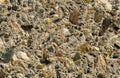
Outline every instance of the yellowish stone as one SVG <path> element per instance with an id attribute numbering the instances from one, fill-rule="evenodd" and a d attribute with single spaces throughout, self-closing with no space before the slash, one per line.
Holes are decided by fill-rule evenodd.
<path id="1" fill-rule="evenodd" d="M 8 0 L 0 0 L 0 4 L 7 3 L 8 3 Z"/>
<path id="2" fill-rule="evenodd" d="M 106 67 L 106 63 L 103 56 L 101 54 L 99 57 L 101 65 L 105 68 Z"/>
<path id="3" fill-rule="evenodd" d="M 4 0 L 0 0 L 0 4 L 4 3 Z"/>
<path id="4" fill-rule="evenodd" d="M 116 34 L 120 34 L 120 28 L 116 33 Z"/>
<path id="5" fill-rule="evenodd" d="M 93 1 L 91 0 L 86 0 L 86 2 L 90 3 L 91 2 Z"/>
<path id="6" fill-rule="evenodd" d="M 4 48 L 4 44 L 1 38 L 0 41 L 0 51 L 1 53 Z"/>
<path id="7" fill-rule="evenodd" d="M 58 45 L 57 44 L 53 42 L 52 45 L 56 48 L 54 49 L 58 49 Z"/>
<path id="8" fill-rule="evenodd" d="M 41 69 L 45 66 L 43 65 L 38 65 L 37 64 L 36 69 Z"/>
<path id="9" fill-rule="evenodd" d="M 89 43 L 85 43 L 82 45 L 77 47 L 77 51 L 86 52 L 84 53 L 89 52 L 91 51 L 91 48 Z"/>
<path id="10" fill-rule="evenodd" d="M 43 20 L 45 21 L 43 22 L 47 23 L 51 23 L 53 21 L 49 18 L 47 18 Z"/>
<path id="11" fill-rule="evenodd" d="M 110 59 L 109 54 L 107 54 L 106 59 L 107 60 L 109 60 Z"/>
<path id="12" fill-rule="evenodd" d="M 83 29 L 84 34 L 88 34 L 92 31 L 90 29 L 86 28 Z"/>

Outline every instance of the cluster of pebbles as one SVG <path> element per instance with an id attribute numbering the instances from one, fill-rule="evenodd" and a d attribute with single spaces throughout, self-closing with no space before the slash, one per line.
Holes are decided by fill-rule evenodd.
<path id="1" fill-rule="evenodd" d="M 0 78 L 120 78 L 120 0 L 0 0 Z"/>

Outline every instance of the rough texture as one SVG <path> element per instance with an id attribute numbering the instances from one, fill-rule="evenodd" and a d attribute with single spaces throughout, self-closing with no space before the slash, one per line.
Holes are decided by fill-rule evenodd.
<path id="1" fill-rule="evenodd" d="M 120 78 L 120 0 L 0 0 L 0 78 Z"/>

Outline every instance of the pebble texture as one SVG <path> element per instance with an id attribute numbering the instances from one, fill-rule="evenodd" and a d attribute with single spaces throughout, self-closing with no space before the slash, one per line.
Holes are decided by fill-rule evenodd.
<path id="1" fill-rule="evenodd" d="M 0 0 L 0 78 L 120 78 L 120 0 Z"/>

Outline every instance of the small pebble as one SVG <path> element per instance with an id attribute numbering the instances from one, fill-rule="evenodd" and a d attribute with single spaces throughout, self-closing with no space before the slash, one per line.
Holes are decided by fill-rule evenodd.
<path id="1" fill-rule="evenodd" d="M 74 10 L 70 15 L 69 19 L 72 24 L 78 24 L 78 20 L 79 12 L 78 10 Z"/>
<path id="2" fill-rule="evenodd" d="M 11 6 L 8 6 L 7 10 L 9 11 L 13 8 Z"/>
<path id="3" fill-rule="evenodd" d="M 18 59 L 16 55 L 14 54 L 12 58 L 13 61 L 17 61 Z"/>
<path id="4" fill-rule="evenodd" d="M 117 62 L 120 66 L 120 57 L 118 60 L 117 58 Z"/>
<path id="5" fill-rule="evenodd" d="M 94 21 L 98 23 L 99 22 L 102 20 L 104 13 L 98 10 L 97 9 L 94 15 Z"/>
<path id="6" fill-rule="evenodd" d="M 54 50 L 53 46 L 49 46 L 51 47 L 48 47 L 48 51 L 50 52 L 54 52 Z"/>
<path id="7" fill-rule="evenodd" d="M 43 69 L 44 65 L 38 65 L 37 64 L 36 69 Z"/>
<path id="8" fill-rule="evenodd" d="M 30 31 L 33 27 L 33 25 L 21 25 L 21 28 L 26 31 Z"/>
<path id="9" fill-rule="evenodd" d="M 20 58 L 26 61 L 30 60 L 30 59 L 25 52 L 20 51 L 18 52 L 17 53 L 18 58 Z"/>
<path id="10" fill-rule="evenodd" d="M 100 63 L 104 66 L 102 67 L 106 67 L 106 62 L 103 56 L 101 54 L 99 57 Z"/>
<path id="11" fill-rule="evenodd" d="M 65 36 L 69 36 L 71 34 L 67 28 L 65 28 L 63 29 L 63 33 Z"/>
<path id="12" fill-rule="evenodd" d="M 61 76 L 58 70 L 56 70 L 56 74 L 57 78 L 61 78 Z"/>
<path id="13" fill-rule="evenodd" d="M 6 75 L 4 71 L 3 73 L 3 70 L 0 69 L 0 78 L 5 78 Z"/>
<path id="14" fill-rule="evenodd" d="M 73 59 L 73 61 L 76 61 L 80 59 L 80 53 L 76 53 Z"/>
<path id="15" fill-rule="evenodd" d="M 28 68 L 31 68 L 33 65 L 32 64 L 28 64 Z"/>
<path id="16" fill-rule="evenodd" d="M 76 77 L 78 78 L 82 78 L 82 75 L 80 74 Z"/>
<path id="17" fill-rule="evenodd" d="M 1 38 L 0 41 L 0 51 L 2 51 L 4 47 L 4 44 Z"/>
<path id="18" fill-rule="evenodd" d="M 52 23 L 52 20 L 50 18 L 46 18 L 45 17 L 44 22 L 48 24 L 48 23 Z"/>
<path id="19" fill-rule="evenodd" d="M 16 76 L 18 78 L 22 78 L 20 77 L 24 78 L 24 75 L 21 73 L 17 73 Z"/>
<path id="20" fill-rule="evenodd" d="M 15 0 L 10 0 L 10 4 L 11 3 L 15 2 Z"/>
<path id="21" fill-rule="evenodd" d="M 73 0 L 78 4 L 79 4 L 83 1 L 80 0 Z"/>
<path id="22" fill-rule="evenodd" d="M 119 42 L 115 42 L 117 43 L 114 43 L 114 46 L 118 49 L 120 49 L 120 43 Z"/>
<path id="23" fill-rule="evenodd" d="M 105 76 L 106 75 L 101 73 L 97 75 L 97 78 L 108 78 Z"/>
<path id="24" fill-rule="evenodd" d="M 17 0 L 18 4 L 20 5 L 21 4 L 21 0 Z"/>
<path id="25" fill-rule="evenodd" d="M 113 30 L 118 31 L 120 28 L 116 26 L 112 28 L 115 29 Z"/>
<path id="26" fill-rule="evenodd" d="M 109 0 L 97 0 L 101 3 L 105 3 L 104 4 L 109 2 L 107 1 Z"/>
<path id="27" fill-rule="evenodd" d="M 25 77 L 27 78 L 31 78 L 32 76 L 32 74 L 26 74 Z"/>
<path id="28" fill-rule="evenodd" d="M 113 56 L 114 59 L 119 58 L 119 54 L 118 53 L 114 53 Z"/>
<path id="29" fill-rule="evenodd" d="M 44 13 L 44 9 L 42 7 L 39 11 L 40 13 Z"/>
<path id="30" fill-rule="evenodd" d="M 53 11 L 52 11 L 48 14 L 53 15 L 56 13 Z"/>
<path id="31" fill-rule="evenodd" d="M 40 63 L 48 65 L 51 64 L 51 61 L 50 61 L 46 59 L 40 59 Z"/>
<path id="32" fill-rule="evenodd" d="M 100 32 L 99 31 L 99 36 L 102 36 L 109 27 L 111 24 L 111 19 L 107 18 L 105 18 L 102 23 L 102 26 Z"/>
<path id="33" fill-rule="evenodd" d="M 120 17 L 119 15 L 117 22 L 119 25 L 120 23 Z"/>
<path id="34" fill-rule="evenodd" d="M 4 3 L 6 1 L 4 0 L 0 0 L 0 4 Z"/>
<path id="35" fill-rule="evenodd" d="M 12 46 L 14 47 L 6 48 L 5 49 L 1 57 L 1 60 L 5 63 L 9 63 L 11 60 L 13 56 L 14 52 L 13 49 L 16 47 Z"/>
<path id="36" fill-rule="evenodd" d="M 112 10 L 112 6 L 111 3 L 106 3 L 105 6 L 106 10 L 111 11 Z"/>
<path id="37" fill-rule="evenodd" d="M 4 21 L 3 20 L 0 16 L 0 23 Z"/>
<path id="38" fill-rule="evenodd" d="M 18 7 L 15 5 L 13 5 L 12 8 L 12 10 L 17 11 Z"/>

